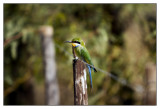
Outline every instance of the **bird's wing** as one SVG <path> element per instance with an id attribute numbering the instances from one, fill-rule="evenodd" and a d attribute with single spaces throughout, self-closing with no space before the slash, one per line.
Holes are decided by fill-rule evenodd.
<path id="1" fill-rule="evenodd" d="M 87 63 L 92 65 L 91 58 L 87 49 L 85 48 L 80 50 L 82 51 L 80 52 L 82 57 L 85 62 L 87 62 Z"/>
<path id="2" fill-rule="evenodd" d="M 82 51 L 80 52 L 82 57 L 84 61 L 91 65 L 93 65 L 91 59 L 90 55 L 87 49 L 85 48 L 80 50 Z M 93 66 L 92 69 L 95 71 L 93 72 L 97 72 L 97 71 Z"/>

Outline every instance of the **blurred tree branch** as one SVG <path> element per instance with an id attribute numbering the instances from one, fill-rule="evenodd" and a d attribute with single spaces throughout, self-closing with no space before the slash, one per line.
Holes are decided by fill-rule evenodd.
<path id="1" fill-rule="evenodd" d="M 97 92 L 94 96 L 90 97 L 89 104 L 92 105 L 96 103 L 99 99 L 105 95 L 105 91 L 104 90 L 100 90 L 102 91 Z"/>
<path id="2" fill-rule="evenodd" d="M 4 90 L 4 97 L 5 97 L 15 90 L 16 89 L 22 84 L 26 81 L 31 77 L 31 73 L 29 72 L 28 72 L 22 77 L 21 77 L 15 81 L 15 83 L 10 87 Z"/>
<path id="3" fill-rule="evenodd" d="M 22 38 L 22 33 L 20 33 L 12 37 L 5 40 L 4 43 L 4 47 L 10 43 L 12 41 L 20 38 L 21 36 Z"/>

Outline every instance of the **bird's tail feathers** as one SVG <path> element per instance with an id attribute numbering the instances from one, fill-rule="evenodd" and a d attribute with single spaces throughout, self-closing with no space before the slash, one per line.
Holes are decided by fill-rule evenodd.
<path id="1" fill-rule="evenodd" d="M 91 66 L 92 70 L 95 72 L 97 72 L 96 68 L 93 66 Z"/>
<path id="2" fill-rule="evenodd" d="M 89 65 L 87 65 L 89 72 L 90 85 L 91 89 L 93 88 L 92 83 L 92 78 L 91 73 L 91 69 Z"/>
<path id="3" fill-rule="evenodd" d="M 94 72 L 96 72 L 98 71 L 94 68 L 93 67 Z"/>

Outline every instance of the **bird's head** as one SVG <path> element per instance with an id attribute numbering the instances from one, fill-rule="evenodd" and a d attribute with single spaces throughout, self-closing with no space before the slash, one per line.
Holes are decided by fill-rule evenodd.
<path id="1" fill-rule="evenodd" d="M 85 44 L 81 38 L 76 38 L 72 39 L 72 41 L 64 41 L 67 43 L 72 43 L 72 46 L 75 47 L 81 46 L 85 46 Z"/>

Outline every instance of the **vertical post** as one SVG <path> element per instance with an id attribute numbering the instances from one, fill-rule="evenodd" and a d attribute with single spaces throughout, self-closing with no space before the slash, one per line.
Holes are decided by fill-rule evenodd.
<path id="1" fill-rule="evenodd" d="M 81 61 L 76 59 L 73 59 L 73 75 L 74 91 L 74 104 L 77 105 L 88 105 L 88 101 L 87 86 L 87 81 L 86 76 L 87 72 L 86 74 L 85 64 Z M 74 58 L 75 58 L 75 56 L 74 47 L 73 49 L 72 47 L 73 53 Z"/>
<path id="2" fill-rule="evenodd" d="M 146 106 L 147 105 L 156 105 L 156 65 L 155 64 L 151 62 L 152 63 L 147 63 L 146 67 L 145 71 L 146 69 L 146 79 L 145 77 L 146 81 L 146 94 L 144 98 Z"/>
<path id="3" fill-rule="evenodd" d="M 40 27 L 40 33 L 42 46 L 43 62 L 44 66 L 45 80 L 45 103 L 48 105 L 58 105 L 59 103 L 59 89 L 57 80 L 56 75 L 56 68 L 55 57 L 55 53 L 54 46 L 52 38 L 53 34 L 53 28 L 50 26 L 44 26 Z"/>

